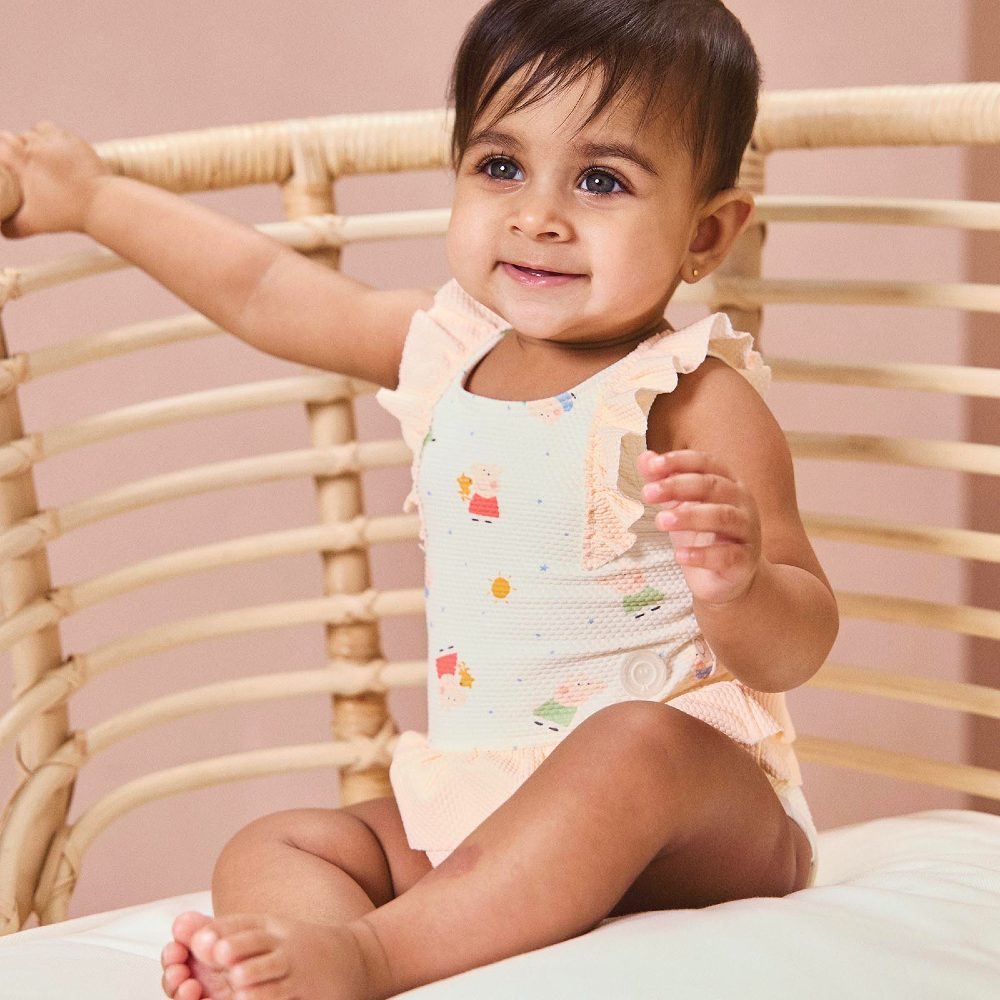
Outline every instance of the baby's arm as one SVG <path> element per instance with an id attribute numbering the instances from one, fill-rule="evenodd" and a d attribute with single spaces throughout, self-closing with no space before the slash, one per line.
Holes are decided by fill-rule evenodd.
<path id="1" fill-rule="evenodd" d="M 647 502 L 672 505 L 657 514 L 657 525 L 669 532 L 694 597 L 694 610 L 706 639 L 723 664 L 750 687 L 764 691 L 786 691 L 806 682 L 821 666 L 836 637 L 839 619 L 832 591 L 806 535 L 798 513 L 791 460 L 783 434 L 765 404 L 742 376 L 721 362 L 709 358 L 696 372 L 682 376 L 676 392 L 658 397 L 651 410 L 646 440 L 650 450 L 640 457 L 639 469 L 647 483 L 642 494 Z"/>
<path id="2" fill-rule="evenodd" d="M 326 268 L 237 222 L 157 188 L 110 173 L 87 142 L 52 125 L 44 123 L 22 136 L 0 133 L 0 162 L 17 175 L 23 194 L 22 207 L 1 228 L 6 237 L 20 237 L 44 232 L 77 231 L 87 234 L 147 272 L 198 311 L 258 349 L 301 363 L 363 378 L 394 388 L 396 384 L 403 343 L 413 312 L 430 305 L 433 296 L 424 290 L 380 291 Z"/>

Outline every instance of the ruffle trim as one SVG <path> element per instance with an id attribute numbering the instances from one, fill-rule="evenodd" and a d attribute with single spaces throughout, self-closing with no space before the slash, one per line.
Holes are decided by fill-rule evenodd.
<path id="1" fill-rule="evenodd" d="M 450 852 L 493 812 L 505 802 L 552 752 L 559 742 L 515 748 L 444 750 L 431 746 L 425 734 L 407 730 L 398 738 L 390 769 L 390 779 L 410 847 L 430 852 Z M 669 699 L 665 703 L 721 731 L 748 752 L 779 792 L 803 783 L 793 745 L 794 735 L 781 693 L 773 695 L 752 690 L 738 681 L 719 681 Z"/>
<path id="2" fill-rule="evenodd" d="M 558 743 L 499 749 L 441 750 L 431 746 L 424 734 L 408 730 L 399 736 L 390 767 L 390 780 L 410 847 L 420 851 L 450 852 L 520 787 L 554 749 Z"/>
<path id="3" fill-rule="evenodd" d="M 644 446 L 648 413 L 656 395 L 675 390 L 679 375 L 693 371 L 709 356 L 716 357 L 742 373 L 762 395 L 770 382 L 770 370 L 753 348 L 751 334 L 734 331 L 727 316 L 719 312 L 684 328 L 648 339 L 608 371 L 595 412 L 588 452 L 586 512 L 583 561 L 585 569 L 597 569 L 626 551 L 637 539 L 631 528 L 644 512 L 635 460 Z M 422 445 L 430 428 L 433 409 L 455 374 L 464 369 L 467 359 L 509 326 L 504 319 L 467 294 L 454 279 L 439 290 L 430 309 L 415 312 L 404 344 L 397 389 L 379 389 L 375 399 L 400 421 L 403 438 L 412 453 L 411 488 L 403 504 L 406 512 L 420 509 L 416 488 Z M 421 542 L 425 531 L 421 517 Z"/>
<path id="4" fill-rule="evenodd" d="M 728 736 L 747 750 L 772 781 L 777 789 L 801 785 L 802 777 L 792 745 L 795 735 L 785 707 L 783 694 L 770 694 L 756 691 L 736 680 L 711 683 L 668 700 L 667 704 L 697 718 Z"/>
<path id="5" fill-rule="evenodd" d="M 430 428 L 432 411 L 451 380 L 478 348 L 509 326 L 503 319 L 467 294 L 454 279 L 437 291 L 431 308 L 414 313 L 403 347 L 397 389 L 382 388 L 376 394 L 377 401 L 400 421 L 403 439 L 412 452 L 411 489 L 404 502 L 404 511 L 419 509 L 416 488 L 418 469 L 423 442 Z M 421 542 L 425 536 L 421 517 Z"/>
<path id="6" fill-rule="evenodd" d="M 645 511 L 640 496 L 641 483 L 634 462 L 644 448 L 648 415 L 655 396 L 675 390 L 679 375 L 693 371 L 709 356 L 716 357 L 742 373 L 762 395 L 770 383 L 770 371 L 754 348 L 751 334 L 734 331 L 726 314 L 713 314 L 681 330 L 665 332 L 640 344 L 631 354 L 614 366 L 601 387 L 601 397 L 596 406 L 588 451 L 586 515 L 583 564 L 586 569 L 597 569 L 628 550 L 637 538 L 630 529 Z"/>

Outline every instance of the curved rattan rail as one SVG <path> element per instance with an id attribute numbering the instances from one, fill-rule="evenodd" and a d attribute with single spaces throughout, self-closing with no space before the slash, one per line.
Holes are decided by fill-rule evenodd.
<path id="1" fill-rule="evenodd" d="M 18 401 L 21 387 L 60 371 L 91 378 L 104 358 L 220 334 L 200 315 L 183 315 L 120 328 L 0 360 L 0 553 L 5 620 L 0 625 L 0 650 L 11 651 L 16 698 L 0 720 L 0 745 L 14 743 L 24 779 L 7 805 L 0 835 L 0 933 L 18 928 L 33 911 L 45 922 L 63 918 L 88 845 L 113 819 L 153 799 L 225 781 L 308 768 L 341 770 L 345 802 L 387 793 L 386 767 L 396 734 L 384 700 L 390 688 L 422 685 L 426 669 L 421 661 L 387 662 L 380 654 L 376 628 L 383 617 L 421 611 L 421 591 L 373 591 L 367 561 L 368 547 L 417 537 L 413 517 L 368 518 L 360 503 L 358 478 L 365 469 L 407 464 L 402 442 L 356 442 L 352 406 L 372 386 L 314 370 L 296 377 L 210 390 L 113 409 L 61 427 L 24 430 Z M 336 266 L 338 249 L 350 243 L 443 234 L 447 209 L 346 217 L 336 215 L 331 186 L 344 175 L 447 167 L 450 114 L 427 111 L 267 123 L 101 144 L 99 152 L 112 169 L 183 193 L 266 182 L 282 185 L 288 219 L 260 227 L 278 240 Z M 1000 205 L 969 201 L 760 195 L 756 221 L 723 271 L 683 295 L 729 311 L 737 325 L 756 332 L 766 304 L 924 306 L 1000 314 L 1000 286 L 958 282 L 787 280 L 760 273 L 764 225 L 801 222 L 934 227 L 1000 232 Z M 780 150 L 843 146 L 1000 145 L 1000 83 L 767 94 L 741 182 L 762 193 L 766 156 Z M 295 476 L 315 481 L 320 511 L 318 525 L 217 542 L 137 562 L 87 579 L 52 583 L 45 549 L 53 540 L 90 523 L 194 494 Z M 49 508 L 38 506 L 34 468 L 53 456 L 144 429 L 259 408 L 306 406 L 312 439 L 300 450 L 167 473 Z M 87 805 L 70 825 L 67 805 L 79 770 L 101 751 L 148 729 L 225 705 L 332 695 L 335 739 L 322 745 L 252 750 L 146 774 Z M 164 649 L 240 632 L 283 627 L 306 621 L 326 623 L 329 650 L 326 665 L 216 683 L 165 695 L 79 730 L 70 725 L 72 697 L 93 678 Z M 81 610 L 165 580 L 183 580 L 213 569 L 308 551 L 324 559 L 327 591 L 317 598 L 172 621 L 68 657 L 62 652 L 59 625 Z M 916 440 L 870 435 L 799 432 L 788 435 L 797 458 L 891 464 L 988 476 L 1000 475 L 1000 448 L 993 442 Z M 772 359 L 775 378 L 809 384 L 864 386 L 983 398 L 1000 397 L 1000 371 L 959 365 L 850 363 L 803 357 Z M 1000 536 L 959 525 L 924 525 L 810 512 L 805 521 L 813 536 L 976 562 L 1000 562 Z M 813 679 L 814 686 L 1000 719 L 1000 691 L 980 685 L 906 675 L 878 667 L 830 663 Z M 1000 772 L 803 735 L 799 751 L 808 759 L 1000 799 Z M 841 613 L 891 623 L 913 623 L 981 638 L 1000 639 L 1000 610 L 915 600 L 904 595 L 840 593 Z M 54 261 L 0 271 L 0 307 L 12 299 L 127 266 L 108 252 L 97 250 Z M 0 217 L 13 213 L 20 199 L 16 184 L 0 169 Z"/>

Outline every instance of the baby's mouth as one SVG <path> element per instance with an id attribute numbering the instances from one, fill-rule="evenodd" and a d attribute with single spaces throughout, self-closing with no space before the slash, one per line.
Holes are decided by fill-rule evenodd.
<path id="1" fill-rule="evenodd" d="M 579 274 L 555 271 L 529 265 L 523 265 L 506 262 L 502 262 L 502 268 L 512 279 L 522 284 L 534 286 L 547 286 L 568 283 L 583 276 Z"/>
<path id="2" fill-rule="evenodd" d="M 558 275 L 565 275 L 565 272 L 559 272 L 524 266 L 516 264 L 512 266 L 518 270 L 534 276 L 539 277 Z"/>

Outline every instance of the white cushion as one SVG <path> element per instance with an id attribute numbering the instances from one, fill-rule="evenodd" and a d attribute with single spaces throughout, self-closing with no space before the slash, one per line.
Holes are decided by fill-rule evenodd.
<path id="1" fill-rule="evenodd" d="M 662 998 L 699 1000 L 876 997 L 880 1000 L 940 1000 L 1000 996 L 1000 817 L 967 811 L 940 810 L 873 821 L 822 833 L 817 885 L 783 899 L 747 899 L 704 909 L 648 913 L 607 921 L 588 935 L 408 992 L 412 1000 L 509 1000 L 513 998 Z M 207 909 L 207 892 L 82 918 L 0 939 L 0 995 L 6 1000 L 149 1000 L 160 997 L 158 956 L 175 914 L 186 909 Z"/>

